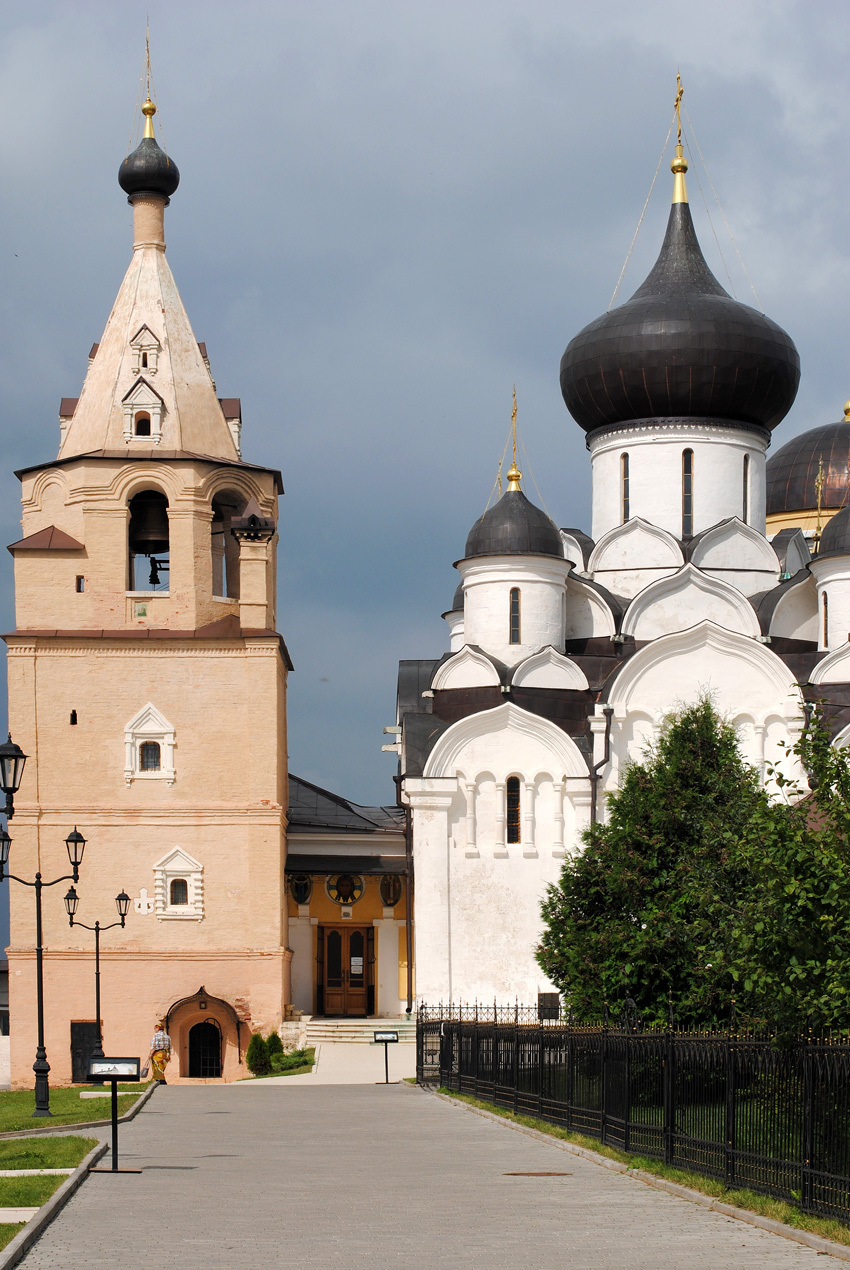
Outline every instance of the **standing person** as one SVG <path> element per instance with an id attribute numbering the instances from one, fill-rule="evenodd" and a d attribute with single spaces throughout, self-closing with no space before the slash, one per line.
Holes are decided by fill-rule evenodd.
<path id="1" fill-rule="evenodd" d="M 149 1060 L 153 1077 L 162 1084 L 166 1084 L 165 1069 L 171 1057 L 172 1049 L 171 1039 L 165 1028 L 165 1021 L 161 1020 L 158 1024 L 152 1039 Z"/>

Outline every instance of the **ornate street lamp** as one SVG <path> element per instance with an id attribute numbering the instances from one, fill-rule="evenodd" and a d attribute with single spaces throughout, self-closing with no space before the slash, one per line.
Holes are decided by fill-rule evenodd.
<path id="1" fill-rule="evenodd" d="M 72 871 L 71 875 L 64 875 L 49 882 L 44 881 L 40 872 L 36 872 L 34 882 L 6 873 L 12 841 L 6 830 L 0 830 L 0 882 L 7 878 L 34 889 L 36 900 L 37 1025 L 38 1033 L 36 1057 L 33 1069 L 35 1076 L 35 1117 L 50 1116 L 48 1074 L 50 1070 L 44 1043 L 43 966 L 42 889 L 65 880 L 78 881 L 86 841 L 75 827 L 65 840 Z M 13 761 L 21 765 L 11 774 L 19 778 L 26 756 L 22 755 Z M 2 751 L 9 758 L 11 739 L 6 745 L 0 746 L 0 765 L 3 764 Z M 9 789 L 2 785 L 7 794 L 7 817 L 11 793 Z M 4 770 L 3 779 L 7 779 L 9 772 Z"/>
<path id="2" fill-rule="evenodd" d="M 5 812 L 7 819 L 11 819 L 14 814 L 13 798 L 20 786 L 27 757 L 20 748 L 13 742 L 9 732 L 7 742 L 0 745 L 0 788 L 6 796 Z"/>
<path id="3" fill-rule="evenodd" d="M 98 1028 L 98 1043 L 91 1057 L 103 1057 L 100 994 L 100 933 L 118 926 L 124 928 L 131 900 L 124 890 L 117 896 L 115 901 L 120 920 L 104 927 L 97 921 L 91 926 L 81 922 L 75 922 L 75 917 L 79 902 L 79 898 L 73 885 L 65 895 L 64 901 L 71 928 L 76 925 L 95 933 L 95 976 L 96 998 L 96 1017 Z"/>

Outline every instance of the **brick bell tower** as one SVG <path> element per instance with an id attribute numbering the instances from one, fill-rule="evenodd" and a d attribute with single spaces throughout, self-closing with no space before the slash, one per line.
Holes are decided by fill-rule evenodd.
<path id="1" fill-rule="evenodd" d="M 115 921 L 115 897 L 124 887 L 133 899 L 127 923 L 101 937 L 103 1043 L 106 1053 L 146 1056 L 155 1022 L 166 1017 L 175 1050 L 168 1077 L 234 1078 L 245 1073 L 244 1055 L 251 1029 L 276 1027 L 290 998 L 284 874 L 287 795 L 286 680 L 291 664 L 275 623 L 276 528 L 280 473 L 241 460 L 239 400 L 218 398 L 204 347 L 195 337 L 165 256 L 164 212 L 179 183 L 178 169 L 154 138 L 155 104 L 145 101 L 143 141 L 120 165 L 119 181 L 133 209 L 133 256 L 99 344 L 93 347 L 80 398 L 62 401 L 58 458 L 22 471 L 22 538 L 9 548 L 15 560 L 16 629 L 7 635 L 10 732 L 30 758 L 12 822 L 11 871 L 27 878 L 40 868 L 47 880 L 68 872 L 64 838 L 76 822 L 88 841 L 79 882 L 79 922 Z M 54 1084 L 81 1078 L 95 1036 L 93 936 L 67 921 L 62 884 L 44 893 L 46 1046 Z M 30 1086 L 35 1045 L 35 926 L 31 891 L 11 886 L 10 1004 L 13 1087 Z"/>

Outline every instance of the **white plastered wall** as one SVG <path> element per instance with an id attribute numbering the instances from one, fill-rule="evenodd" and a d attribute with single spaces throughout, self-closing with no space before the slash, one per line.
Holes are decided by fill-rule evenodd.
<path id="1" fill-rule="evenodd" d="M 438 740 L 422 778 L 408 778 L 403 787 L 412 807 L 416 880 L 416 981 L 418 998 L 424 1002 L 512 999 L 533 1003 L 538 992 L 553 990 L 533 957 L 541 931 L 540 905 L 548 883 L 557 881 L 565 854 L 576 850 L 589 816 L 588 767 L 572 739 L 549 722 L 508 703 L 454 723 Z M 508 777 L 520 779 L 520 843 L 506 842 L 505 789 Z"/>
<path id="2" fill-rule="evenodd" d="M 641 517 L 665 529 L 676 538 L 682 537 L 682 454 L 685 449 L 693 450 L 693 531 L 694 535 L 729 517 L 743 515 L 743 458 L 749 455 L 747 523 L 763 533 L 765 529 L 765 467 L 766 439 L 756 432 L 724 428 L 718 425 L 681 420 L 667 423 L 662 421 L 595 435 L 589 442 L 592 466 L 593 514 L 592 536 L 597 543 L 607 532 L 622 522 L 621 455 L 629 454 L 630 517 Z"/>
<path id="3" fill-rule="evenodd" d="M 815 578 L 817 590 L 818 629 L 818 649 L 831 651 L 844 645 L 850 640 L 850 556 L 836 555 L 823 557 L 815 556 L 810 566 Z M 824 621 L 824 600 L 825 596 L 827 607 Z"/>

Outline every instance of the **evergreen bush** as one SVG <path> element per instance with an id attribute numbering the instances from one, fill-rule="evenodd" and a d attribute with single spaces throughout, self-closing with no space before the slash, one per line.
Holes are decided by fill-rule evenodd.
<path id="1" fill-rule="evenodd" d="M 251 1073 L 258 1076 L 267 1074 L 271 1069 L 266 1041 L 260 1032 L 255 1032 L 251 1037 L 246 1056 L 246 1065 Z"/>
<path id="2" fill-rule="evenodd" d="M 269 1059 L 273 1060 L 275 1056 L 283 1052 L 283 1046 L 281 1038 L 277 1032 L 273 1030 L 266 1039 L 266 1048 Z"/>

